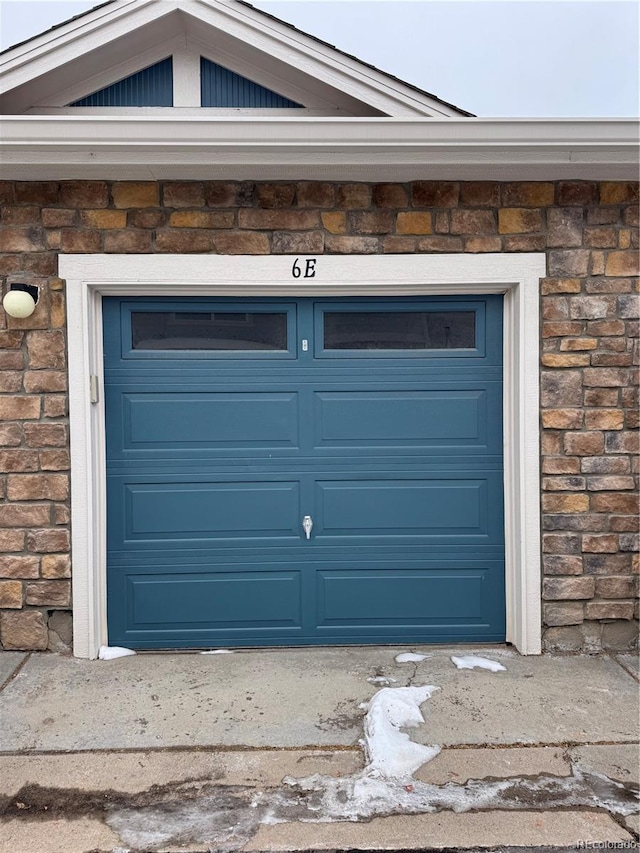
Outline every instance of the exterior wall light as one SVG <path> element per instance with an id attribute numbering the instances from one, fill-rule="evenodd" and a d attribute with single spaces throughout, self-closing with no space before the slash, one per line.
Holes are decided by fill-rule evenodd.
<path id="1" fill-rule="evenodd" d="M 23 319 L 32 315 L 35 309 L 39 296 L 38 286 L 19 283 L 11 284 L 3 300 L 3 308 L 8 315 L 14 318 Z"/>

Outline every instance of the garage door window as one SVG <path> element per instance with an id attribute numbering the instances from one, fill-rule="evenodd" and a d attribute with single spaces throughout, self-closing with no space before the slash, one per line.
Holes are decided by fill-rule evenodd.
<path id="1" fill-rule="evenodd" d="M 215 312 L 132 312 L 131 318 L 132 330 L 132 349 L 137 350 L 158 350 L 287 351 L 287 313 Z"/>
<path id="2" fill-rule="evenodd" d="M 375 350 L 398 350 L 413 349 L 422 350 L 445 349 L 475 349 L 475 312 L 366 312 L 362 313 L 326 312 L 324 326 L 324 349 Z"/>

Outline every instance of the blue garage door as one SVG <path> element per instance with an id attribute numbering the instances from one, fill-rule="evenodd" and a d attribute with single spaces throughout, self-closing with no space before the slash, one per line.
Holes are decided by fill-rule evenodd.
<path id="1" fill-rule="evenodd" d="M 106 298 L 104 304 L 108 508 L 108 642 L 135 648 L 408 642 L 503 641 L 505 634 L 502 433 L 502 298 L 234 300 Z"/>

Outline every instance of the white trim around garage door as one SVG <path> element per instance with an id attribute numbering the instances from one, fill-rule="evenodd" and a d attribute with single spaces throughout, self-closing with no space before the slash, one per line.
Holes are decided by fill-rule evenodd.
<path id="1" fill-rule="evenodd" d="M 506 585 L 507 638 L 523 655 L 541 652 L 539 445 L 539 279 L 545 275 L 544 254 L 307 256 L 133 255 L 60 255 L 60 274 L 67 283 L 70 401 L 74 650 L 76 657 L 96 658 L 99 646 L 107 642 L 106 599 L 106 479 L 102 352 L 102 296 L 348 296 L 399 296 L 503 293 L 504 297 L 504 409 Z M 97 377 L 99 399 L 92 404 L 92 375 Z"/>

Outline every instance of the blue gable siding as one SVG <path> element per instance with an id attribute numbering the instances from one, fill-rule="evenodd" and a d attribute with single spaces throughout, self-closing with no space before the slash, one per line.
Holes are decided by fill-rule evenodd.
<path id="1" fill-rule="evenodd" d="M 301 105 L 289 99 L 202 57 L 201 62 L 201 107 L 236 108 L 299 108 Z"/>
<path id="2" fill-rule="evenodd" d="M 170 57 L 126 78 L 74 102 L 69 106 L 78 107 L 173 107 L 173 75 L 172 58 Z"/>

